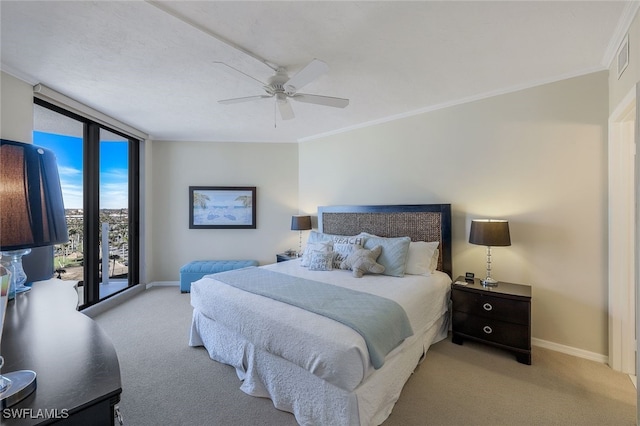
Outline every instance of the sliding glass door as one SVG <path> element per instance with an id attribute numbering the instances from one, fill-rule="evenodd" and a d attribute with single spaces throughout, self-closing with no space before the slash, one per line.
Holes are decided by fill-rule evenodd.
<path id="1" fill-rule="evenodd" d="M 122 137 L 104 129 L 100 129 L 99 168 L 99 208 L 100 238 L 98 242 L 100 263 L 99 270 L 100 290 L 104 293 L 114 293 L 128 286 L 128 269 L 129 214 L 128 210 L 129 192 L 129 178 L 128 174 L 129 164 L 128 139 Z"/>
<path id="2" fill-rule="evenodd" d="M 40 100 L 35 99 L 33 143 L 48 148 L 56 154 L 61 181 L 69 232 L 69 242 L 55 247 L 54 267 L 58 278 L 78 281 L 79 304 L 81 308 L 91 305 L 138 283 L 138 268 L 139 154 L 140 141 Z"/>

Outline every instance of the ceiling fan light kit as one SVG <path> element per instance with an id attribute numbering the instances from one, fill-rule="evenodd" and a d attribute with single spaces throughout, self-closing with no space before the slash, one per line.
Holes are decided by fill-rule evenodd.
<path id="1" fill-rule="evenodd" d="M 327 72 L 329 68 L 326 63 L 318 59 L 314 59 L 290 79 L 285 68 L 280 67 L 273 76 L 269 79 L 268 84 L 263 84 L 263 88 L 267 94 L 228 99 L 217 101 L 222 104 L 229 104 L 254 101 L 275 97 L 275 100 L 283 120 L 288 120 L 294 118 L 293 110 L 288 100 L 291 99 L 301 102 L 325 106 L 340 108 L 346 107 L 349 103 L 349 99 L 317 95 L 298 93 L 297 90 L 308 84 Z M 260 81 L 250 76 L 251 80 Z M 235 70 L 243 74 L 240 70 Z"/>

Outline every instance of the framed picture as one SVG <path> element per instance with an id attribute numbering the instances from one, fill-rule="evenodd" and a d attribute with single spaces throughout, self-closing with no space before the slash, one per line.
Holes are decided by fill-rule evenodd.
<path id="1" fill-rule="evenodd" d="M 189 229 L 256 229 L 256 187 L 232 187 L 210 186 L 189 186 Z"/>

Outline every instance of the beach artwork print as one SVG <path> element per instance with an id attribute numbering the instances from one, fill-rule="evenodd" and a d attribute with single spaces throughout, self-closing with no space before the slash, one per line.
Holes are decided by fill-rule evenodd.
<path id="1" fill-rule="evenodd" d="M 255 187 L 190 187 L 190 222 L 189 227 L 193 229 L 202 228 L 229 228 L 256 229 L 256 210 L 255 199 L 256 191 Z"/>

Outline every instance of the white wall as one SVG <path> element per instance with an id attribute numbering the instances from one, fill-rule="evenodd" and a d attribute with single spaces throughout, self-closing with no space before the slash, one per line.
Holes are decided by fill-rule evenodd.
<path id="1" fill-rule="evenodd" d="M 256 259 L 262 264 L 275 262 L 276 253 L 298 246 L 298 233 L 290 230 L 291 215 L 298 213 L 298 144 L 186 142 L 153 141 L 151 160 L 153 167 L 151 174 L 151 202 L 146 205 L 153 223 L 147 224 L 149 235 L 147 239 L 148 244 L 147 281 L 177 281 L 179 277 L 179 268 L 188 261 L 204 259 Z M 196 230 L 188 228 L 188 186 L 257 186 L 257 229 L 216 229 Z"/>
<path id="2" fill-rule="evenodd" d="M 493 276 L 501 280 L 529 284 L 533 287 L 532 332 L 534 338 L 603 355 L 607 355 L 607 95 L 607 72 L 601 72 L 529 89 L 306 142 L 300 144 L 300 204 L 302 212 L 315 213 L 317 205 L 342 204 L 451 203 L 453 215 L 453 259 L 454 275 L 470 271 L 481 277 L 485 272 L 486 248 L 468 244 L 469 223 L 472 218 L 504 218 L 510 221 L 512 246 L 493 250 Z"/>

